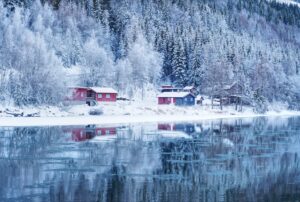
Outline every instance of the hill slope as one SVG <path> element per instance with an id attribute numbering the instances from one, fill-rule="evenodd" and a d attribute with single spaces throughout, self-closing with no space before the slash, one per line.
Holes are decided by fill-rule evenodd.
<path id="1" fill-rule="evenodd" d="M 243 97 L 252 102 L 254 106 L 261 106 L 274 101 L 287 102 L 291 108 L 299 108 L 300 32 L 300 9 L 296 6 L 290 6 L 272 2 L 255 0 L 199 1 L 193 0 L 161 1 L 95 0 L 91 1 L 75 0 L 68 2 L 56 0 L 46 1 L 17 1 L 19 8 L 14 1 L 6 0 L 0 11 L 1 18 L 0 27 L 3 44 L 0 48 L 2 84 L 0 88 L 2 102 L 14 103 L 18 105 L 47 103 L 56 104 L 63 98 L 67 81 L 72 79 L 63 76 L 65 69 L 75 67 L 80 70 L 80 76 L 73 80 L 78 85 L 110 85 L 127 96 L 147 97 L 147 91 L 154 89 L 161 83 L 170 82 L 180 85 L 195 85 L 200 93 L 211 95 L 217 94 L 223 95 L 223 86 L 236 82 L 243 84 Z"/>

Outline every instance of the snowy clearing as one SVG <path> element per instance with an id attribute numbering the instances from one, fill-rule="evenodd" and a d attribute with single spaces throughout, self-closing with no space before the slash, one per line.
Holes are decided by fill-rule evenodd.
<path id="1" fill-rule="evenodd" d="M 134 115 L 114 115 L 92 116 L 81 116 L 59 117 L 0 117 L 0 126 L 48 126 L 55 125 L 59 126 L 64 125 L 77 125 L 100 124 L 111 124 L 134 123 L 139 123 L 162 122 L 185 122 L 206 120 L 213 119 L 236 118 L 258 117 L 269 116 L 300 116 L 300 112 L 292 111 L 288 111 L 276 112 L 272 111 L 265 114 L 257 114 L 249 112 L 235 114 L 226 112 L 220 113 L 208 112 L 201 114 L 181 114 L 177 115 L 173 114 L 165 115 L 142 115 L 138 114 Z"/>

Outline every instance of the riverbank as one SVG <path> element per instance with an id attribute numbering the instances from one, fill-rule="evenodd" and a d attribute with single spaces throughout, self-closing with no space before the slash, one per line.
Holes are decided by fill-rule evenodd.
<path id="1" fill-rule="evenodd" d="M 4 116 L 0 117 L 0 126 L 29 126 L 72 125 L 104 124 L 114 124 L 137 123 L 166 122 L 189 122 L 216 119 L 241 118 L 251 117 L 282 116 L 300 116 L 300 111 L 296 111 L 280 110 L 282 111 L 274 110 L 270 111 L 265 114 L 257 114 L 253 112 L 251 108 L 246 108 L 241 112 L 234 111 L 233 107 L 227 107 L 223 110 L 215 109 L 211 109 L 204 106 L 187 107 L 165 106 L 158 106 L 154 107 L 148 106 L 143 108 L 137 107 L 127 112 L 126 106 L 123 106 L 123 110 L 118 109 L 117 106 L 110 105 L 103 109 L 103 115 L 97 116 L 92 116 L 87 114 L 90 109 L 89 107 L 81 106 L 77 106 L 74 108 L 70 108 L 69 111 L 62 111 L 58 110 L 55 114 L 55 110 L 49 109 L 52 113 L 48 113 L 49 116 L 43 112 L 44 116 L 36 117 L 12 117 Z"/>

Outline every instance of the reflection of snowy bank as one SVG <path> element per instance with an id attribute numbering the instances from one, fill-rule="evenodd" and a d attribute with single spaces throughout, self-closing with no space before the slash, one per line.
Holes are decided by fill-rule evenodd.
<path id="1" fill-rule="evenodd" d="M 111 136 L 97 136 L 93 138 L 90 142 L 94 143 L 98 143 L 110 141 L 114 141 L 117 137 L 118 136 L 109 135 Z"/>

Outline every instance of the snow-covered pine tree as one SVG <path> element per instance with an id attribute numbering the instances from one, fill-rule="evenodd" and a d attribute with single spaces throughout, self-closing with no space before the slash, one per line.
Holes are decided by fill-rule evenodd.
<path id="1" fill-rule="evenodd" d="M 174 77 L 175 81 L 175 83 L 182 86 L 187 84 L 188 75 L 187 64 L 186 52 L 183 41 L 181 38 L 176 38 L 176 41 L 175 39 L 174 44 L 172 52 L 172 62 L 171 60 L 172 68 L 173 72 L 172 73 Z"/>

